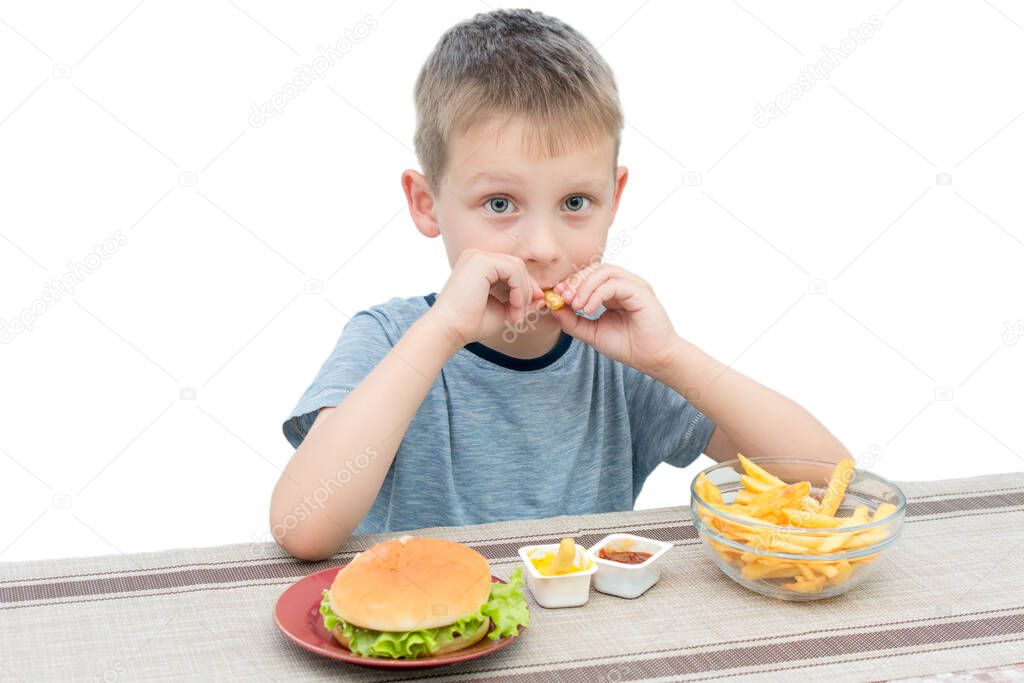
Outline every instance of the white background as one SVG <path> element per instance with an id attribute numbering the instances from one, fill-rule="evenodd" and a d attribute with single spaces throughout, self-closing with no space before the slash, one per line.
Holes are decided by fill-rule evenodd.
<path id="1" fill-rule="evenodd" d="M 0 348 L 0 561 L 267 540 L 268 495 L 291 451 L 280 425 L 327 355 L 348 318 L 368 304 L 440 290 L 449 270 L 440 242 L 420 237 L 408 217 L 398 182 L 402 169 L 414 167 L 412 87 L 421 64 L 445 28 L 489 7 L 483 2 L 435 4 L 386 0 L 362 3 L 130 2 L 91 7 L 81 3 L 4 3 L 0 16 L 0 331 L 35 305 L 31 330 L 6 332 Z M 617 75 L 627 123 L 620 158 L 632 173 L 612 235 L 626 231 L 631 244 L 612 259 L 652 282 L 681 334 L 724 362 L 805 405 L 870 469 L 899 480 L 959 477 L 1024 469 L 1021 384 L 1024 368 L 1024 205 L 1022 201 L 1024 9 L 1007 1 L 771 4 L 653 0 L 593 10 L 593 3 L 538 3 L 533 6 L 570 22 L 597 45 Z M 318 79 L 258 127 L 250 124 L 250 106 L 271 100 L 303 65 L 363 23 L 376 25 Z M 689 480 L 711 461 L 703 457 L 684 471 L 662 465 L 647 482 L 639 507 L 685 505 Z M 881 27 L 838 59 L 829 78 L 798 84 L 802 72 L 873 17 Z M 754 113 L 796 83 L 797 95 L 783 115 L 756 126 Z M 123 241 L 90 272 L 76 268 L 107 238 Z M 43 302 L 50 281 L 67 277 L 74 292 Z"/>

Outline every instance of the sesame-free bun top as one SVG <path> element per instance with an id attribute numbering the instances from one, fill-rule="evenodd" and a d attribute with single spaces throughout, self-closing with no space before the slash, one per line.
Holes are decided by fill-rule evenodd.
<path id="1" fill-rule="evenodd" d="M 401 632 L 447 626 L 476 611 L 485 603 L 490 594 L 491 576 L 488 562 L 479 552 L 459 543 L 442 539 L 403 536 L 377 544 L 355 556 L 351 562 L 338 572 L 330 588 L 330 603 L 335 614 L 352 625 L 372 630 Z"/>

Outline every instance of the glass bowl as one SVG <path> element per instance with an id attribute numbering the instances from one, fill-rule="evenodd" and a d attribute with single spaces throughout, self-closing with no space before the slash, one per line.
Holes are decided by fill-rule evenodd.
<path id="1" fill-rule="evenodd" d="M 854 469 L 835 515 L 838 522 L 834 528 L 807 527 L 815 505 L 814 500 L 786 506 L 788 511 L 773 511 L 774 522 L 744 513 L 744 506 L 736 504 L 738 498 L 749 504 L 757 493 L 748 486 L 772 487 L 746 473 L 739 459 L 725 462 L 704 470 L 691 484 L 691 509 L 694 526 L 716 565 L 735 582 L 753 591 L 772 598 L 795 601 L 818 600 L 842 594 L 862 583 L 879 565 L 877 560 L 896 545 L 904 522 L 906 497 L 895 484 L 869 471 Z M 820 501 L 831 482 L 836 462 L 785 456 L 765 456 L 747 460 L 789 485 L 809 481 L 809 496 Z M 702 488 L 701 475 L 718 488 L 722 503 L 705 500 L 699 492 Z M 879 518 L 874 512 L 882 505 L 889 514 Z"/>

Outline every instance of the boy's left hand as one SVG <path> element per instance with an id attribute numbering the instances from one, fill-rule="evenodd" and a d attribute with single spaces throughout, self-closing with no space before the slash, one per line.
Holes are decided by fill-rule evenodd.
<path id="1" fill-rule="evenodd" d="M 565 306 L 552 313 L 567 333 L 587 343 L 603 354 L 650 375 L 657 373 L 668 365 L 679 340 L 666 312 L 658 300 L 649 284 L 638 276 L 618 266 L 601 263 L 594 268 L 589 268 L 574 274 L 556 285 L 554 289 L 565 301 Z M 603 304 L 607 310 L 595 321 L 576 314 L 576 309 L 590 315 L 597 311 Z"/>

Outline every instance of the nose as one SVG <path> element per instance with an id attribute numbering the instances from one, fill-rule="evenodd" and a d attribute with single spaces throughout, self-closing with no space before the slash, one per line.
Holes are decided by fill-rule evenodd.
<path id="1" fill-rule="evenodd" d="M 551 221 L 542 219 L 533 221 L 523 226 L 518 236 L 518 240 L 526 253 L 523 257 L 526 262 L 544 266 L 558 262 L 561 256 L 561 249 L 557 236 L 557 226 Z"/>

